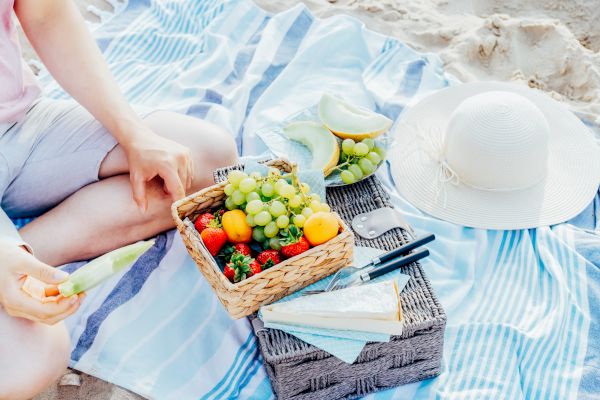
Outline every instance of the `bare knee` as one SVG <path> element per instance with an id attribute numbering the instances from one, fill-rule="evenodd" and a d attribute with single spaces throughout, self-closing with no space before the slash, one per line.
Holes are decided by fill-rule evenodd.
<path id="1" fill-rule="evenodd" d="M 213 173 L 216 169 L 233 165 L 238 162 L 238 158 L 237 147 L 231 134 L 225 130 L 212 124 L 208 124 L 211 132 L 209 141 L 204 140 L 200 137 L 194 138 L 193 143 L 191 147 L 195 169 L 194 174 L 193 190 L 197 190 L 201 188 L 214 184 Z"/>
<path id="2" fill-rule="evenodd" d="M 163 111 L 157 111 L 146 118 L 147 123 L 156 133 L 185 145 L 190 149 L 194 163 L 194 179 L 191 192 L 214 183 L 212 173 L 216 169 L 237 163 L 238 157 L 237 148 L 232 135 L 224 129 L 210 122 L 185 115 Z"/>
<path id="3" fill-rule="evenodd" d="M 194 178 L 191 191 L 195 191 L 208 186 L 214 184 L 213 175 L 213 171 L 220 168 L 236 164 L 238 161 L 238 156 L 236 144 L 231 134 L 224 129 L 206 121 L 194 119 L 194 123 L 190 124 L 187 131 L 181 132 L 182 136 L 180 142 L 185 145 L 190 149 L 194 166 Z"/>
<path id="4" fill-rule="evenodd" d="M 71 346 L 67 331 L 63 323 L 49 326 L 21 319 L 9 317 L 0 308 L 0 329 L 2 340 L 0 347 L 0 352 L 3 356 L 0 360 L 0 399 L 29 399 L 45 389 L 60 377 L 67 368 Z"/>

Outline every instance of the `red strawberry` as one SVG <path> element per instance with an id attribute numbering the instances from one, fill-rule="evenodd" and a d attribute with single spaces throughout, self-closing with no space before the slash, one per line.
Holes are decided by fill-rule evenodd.
<path id="1" fill-rule="evenodd" d="M 205 245 L 209 251 L 212 256 L 216 256 L 227 241 L 227 236 L 225 232 L 222 228 L 218 228 L 208 227 L 201 232 L 201 237 Z"/>
<path id="2" fill-rule="evenodd" d="M 211 225 L 211 223 L 215 218 L 216 217 L 212 214 L 208 213 L 203 213 L 205 214 L 201 214 L 195 222 L 195 226 L 198 232 L 200 233 L 205 229 Z"/>
<path id="3" fill-rule="evenodd" d="M 279 252 L 275 250 L 265 250 L 258 254 L 256 258 L 257 262 L 264 268 L 262 269 L 267 269 L 281 262 L 281 258 Z"/>
<path id="4" fill-rule="evenodd" d="M 235 251 L 231 257 L 231 261 L 226 265 L 226 269 L 228 268 L 234 271 L 233 282 L 237 283 L 245 279 L 255 273 L 256 268 L 255 263 L 260 268 L 258 264 L 255 260 L 249 257 Z"/>
<path id="5" fill-rule="evenodd" d="M 231 266 L 230 264 L 227 264 L 224 269 L 223 272 L 226 277 L 232 282 L 234 282 L 235 276 L 235 271 Z"/>
<path id="6" fill-rule="evenodd" d="M 251 275 L 260 274 L 258 273 L 262 272 L 262 268 L 261 265 L 255 260 L 253 258 L 249 265 L 251 271 Z"/>
<path id="7" fill-rule="evenodd" d="M 297 242 L 286 245 L 281 248 L 281 254 L 286 258 L 290 258 L 300 254 L 310 249 L 310 245 L 304 236 L 301 236 Z"/>
<path id="8" fill-rule="evenodd" d="M 302 230 L 293 225 L 292 224 L 281 233 L 281 242 L 283 245 L 281 249 L 281 254 L 286 258 L 290 258 L 300 254 L 306 251 L 311 247 L 308 241 L 303 235 Z"/>
<path id="9" fill-rule="evenodd" d="M 234 246 L 234 251 L 236 251 L 244 255 L 245 256 L 251 256 L 251 250 L 249 246 L 247 244 L 243 243 L 239 243 Z"/>

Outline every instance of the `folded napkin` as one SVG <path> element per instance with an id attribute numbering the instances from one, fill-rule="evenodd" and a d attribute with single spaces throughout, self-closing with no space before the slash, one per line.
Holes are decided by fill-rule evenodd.
<path id="1" fill-rule="evenodd" d="M 265 327 L 284 331 L 302 340 L 331 354 L 347 363 L 354 363 L 367 342 L 388 342 L 390 339 L 390 335 L 377 333 L 338 330 L 318 328 L 306 326 L 300 326 L 277 323 L 265 323 Z M 373 258 L 383 253 L 382 250 L 365 247 L 355 247 L 354 254 L 354 265 L 363 265 L 369 262 Z M 402 273 L 398 270 L 373 280 L 372 283 L 377 282 L 394 279 L 397 281 L 398 289 L 401 292 L 411 277 Z M 324 289 L 333 277 L 331 276 L 314 283 L 304 289 L 282 299 L 277 303 L 282 302 L 289 301 L 302 295 L 305 290 L 317 290 Z M 262 319 L 261 312 L 258 316 Z"/>

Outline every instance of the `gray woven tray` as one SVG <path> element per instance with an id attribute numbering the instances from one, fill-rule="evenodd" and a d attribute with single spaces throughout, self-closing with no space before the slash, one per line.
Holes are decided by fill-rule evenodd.
<path id="1" fill-rule="evenodd" d="M 401 301 L 405 325 L 401 336 L 394 336 L 389 343 L 368 343 L 355 364 L 347 364 L 329 354 L 282 331 L 265 328 L 256 316 L 250 317 L 273 389 L 279 399 L 310 400 L 325 399 L 358 398 L 373 392 L 437 376 L 440 372 L 446 316 L 418 262 L 402 268 L 402 272 L 412 277 L 401 293 Z M 375 176 L 352 185 L 327 189 L 327 203 L 349 224 L 355 215 L 383 207 L 391 207 L 390 199 Z M 356 245 L 391 250 L 406 242 L 408 237 L 399 229 L 394 229 L 379 237 L 371 240 L 356 237 Z M 230 170 L 240 166 L 215 171 L 215 181 L 221 182 Z"/>

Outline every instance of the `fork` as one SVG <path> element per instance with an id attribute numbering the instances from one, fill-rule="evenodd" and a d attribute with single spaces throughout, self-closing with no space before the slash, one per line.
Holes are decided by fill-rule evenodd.
<path id="1" fill-rule="evenodd" d="M 330 291 L 335 291 L 359 285 L 381 276 L 426 257 L 430 254 L 429 250 L 424 249 L 412 254 L 396 258 L 384 263 L 377 267 L 369 267 L 346 283 L 342 284 L 338 282 Z M 323 291 L 318 293 L 324 293 Z M 317 294 L 316 292 L 311 294 Z"/>
<path id="2" fill-rule="evenodd" d="M 434 234 L 429 234 L 405 244 L 389 252 L 374 258 L 368 263 L 360 267 L 350 266 L 340 269 L 333 277 L 324 290 L 310 290 L 302 292 L 302 295 L 307 295 L 320 293 L 330 291 L 336 286 L 338 282 L 347 278 L 358 272 L 366 269 L 372 267 L 369 271 L 375 268 L 379 269 L 380 265 L 396 258 L 399 256 L 407 254 L 411 251 L 436 239 Z"/>

